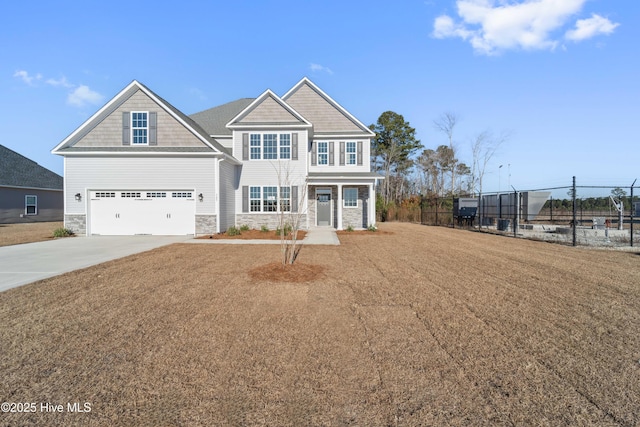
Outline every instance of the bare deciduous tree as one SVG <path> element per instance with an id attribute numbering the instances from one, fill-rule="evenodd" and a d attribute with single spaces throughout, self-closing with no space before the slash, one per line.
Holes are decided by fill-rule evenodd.
<path id="1" fill-rule="evenodd" d="M 451 155 L 452 160 L 456 161 L 455 157 L 456 151 L 455 145 L 453 139 L 454 130 L 460 119 L 458 115 L 452 112 L 445 112 L 433 122 L 435 129 L 443 133 L 447 136 L 449 143 L 449 148 L 451 151 L 452 157 Z M 450 164 L 448 170 L 451 174 L 451 193 L 454 194 L 455 188 L 455 181 L 456 167 L 455 163 Z"/>
<path id="2" fill-rule="evenodd" d="M 496 152 L 505 142 L 509 140 L 511 136 L 511 132 L 504 131 L 496 137 L 489 129 L 477 134 L 472 143 L 472 164 L 470 190 L 474 192 L 477 190 L 482 194 L 482 184 L 487 165 Z"/>

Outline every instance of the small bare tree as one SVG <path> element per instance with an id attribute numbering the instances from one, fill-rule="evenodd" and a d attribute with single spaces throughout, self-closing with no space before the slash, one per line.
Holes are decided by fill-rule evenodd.
<path id="1" fill-rule="evenodd" d="M 460 119 L 459 119 L 458 115 L 452 112 L 446 112 L 441 114 L 439 118 L 435 119 L 433 123 L 435 129 L 443 133 L 447 136 L 449 143 L 449 148 L 451 151 L 451 159 L 454 161 L 448 169 L 451 173 L 451 194 L 454 194 L 455 189 L 456 161 L 455 157 L 456 153 L 456 148 L 454 144 L 453 137 L 454 130 Z"/>
<path id="2" fill-rule="evenodd" d="M 280 240 L 281 260 L 283 267 L 294 263 L 301 248 L 301 244 L 298 241 L 297 237 L 306 213 L 306 204 L 307 184 L 306 180 L 300 179 L 296 180 L 293 176 L 289 161 L 284 164 L 279 161 L 276 168 L 278 180 L 278 227 L 280 235 Z"/>
<path id="3" fill-rule="evenodd" d="M 504 131 L 496 137 L 490 130 L 485 130 L 477 135 L 472 143 L 472 154 L 473 158 L 472 165 L 470 186 L 472 191 L 475 191 L 477 186 L 479 192 L 482 193 L 482 184 L 487 165 L 498 149 L 507 141 L 511 138 L 511 132 Z"/>

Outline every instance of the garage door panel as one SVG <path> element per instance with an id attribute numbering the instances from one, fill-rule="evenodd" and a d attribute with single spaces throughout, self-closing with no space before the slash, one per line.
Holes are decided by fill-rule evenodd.
<path id="1" fill-rule="evenodd" d="M 92 191 L 90 205 L 91 234 L 120 235 L 150 234 L 159 235 L 186 235 L 195 233 L 195 201 L 193 197 L 194 191 L 154 191 Z"/>

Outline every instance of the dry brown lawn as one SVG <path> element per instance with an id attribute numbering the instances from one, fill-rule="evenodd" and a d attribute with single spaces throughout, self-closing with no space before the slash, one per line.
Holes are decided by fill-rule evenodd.
<path id="1" fill-rule="evenodd" d="M 5 246 L 43 241 L 52 239 L 54 230 L 63 226 L 63 222 L 36 222 L 32 223 L 12 224 L 0 224 L 0 246 Z"/>
<path id="2" fill-rule="evenodd" d="M 0 414 L 0 425 L 206 426 L 309 426 L 420 426 L 424 425 L 515 426 L 632 426 L 640 424 L 640 262 L 639 253 L 595 251 L 437 227 L 403 224 L 382 224 L 383 234 L 340 235 L 342 246 L 304 246 L 298 262 L 321 268 L 320 279 L 302 283 L 274 282 L 251 278 L 248 271 L 278 260 L 278 247 L 266 246 L 186 244 L 173 245 L 0 293 L 0 400 L 10 402 L 91 403 L 91 413 Z"/>

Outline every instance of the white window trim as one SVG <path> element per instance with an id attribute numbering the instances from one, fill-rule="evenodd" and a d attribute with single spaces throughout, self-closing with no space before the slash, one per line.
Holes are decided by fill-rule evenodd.
<path id="1" fill-rule="evenodd" d="M 149 146 L 149 111 L 131 111 L 130 116 L 130 140 L 132 146 Z M 134 134 L 135 129 L 146 129 L 146 143 L 135 143 Z M 134 121 L 134 114 L 140 114 L 146 114 L 146 127 L 133 127 Z"/>
<path id="2" fill-rule="evenodd" d="M 356 187 L 344 187 L 343 190 L 343 208 L 348 209 L 354 209 L 359 207 L 359 203 L 358 199 L 359 189 Z M 355 190 L 356 194 L 355 201 L 355 206 L 349 205 L 346 204 L 347 200 L 351 200 L 346 197 L 347 190 Z"/>
<path id="3" fill-rule="evenodd" d="M 346 142 L 345 143 L 345 165 L 350 165 L 348 166 L 357 165 L 357 142 L 353 141 L 348 141 Z M 349 144 L 353 144 L 353 152 L 350 152 L 348 148 Z M 353 162 L 350 161 L 350 157 L 351 153 L 353 156 Z"/>
<path id="4" fill-rule="evenodd" d="M 38 210 L 37 195 L 25 195 L 25 215 L 31 216 L 38 215 Z M 29 197 L 34 197 L 35 199 L 35 203 L 33 204 L 28 204 L 27 200 L 28 200 Z M 34 213 L 28 213 L 28 208 L 30 206 L 35 206 Z"/>
<path id="5" fill-rule="evenodd" d="M 330 145 L 329 141 L 317 141 L 316 165 L 319 166 L 328 166 L 329 164 L 329 145 Z M 321 154 L 327 154 L 326 155 L 326 163 L 322 163 L 320 162 L 320 158 Z M 326 144 L 326 152 L 322 153 L 321 153 L 320 148 L 320 144 Z"/>
<path id="6" fill-rule="evenodd" d="M 292 201 L 291 200 L 291 186 L 265 185 L 249 185 L 249 199 L 248 197 L 249 204 L 248 208 L 249 208 L 248 214 L 278 214 L 284 212 L 291 212 Z M 264 189 L 267 187 L 276 187 L 276 210 L 272 211 L 264 211 L 265 193 Z M 251 188 L 260 188 L 260 198 L 251 198 Z M 259 206 L 261 210 L 257 211 L 251 210 L 251 200 L 257 200 L 260 202 Z M 281 192 L 284 187 L 289 187 L 289 198 L 281 198 Z M 289 210 L 282 211 L 281 200 L 289 200 Z"/>
<path id="7" fill-rule="evenodd" d="M 266 161 L 287 160 L 291 160 L 292 148 L 292 132 L 270 131 L 265 131 L 261 132 L 253 132 L 249 133 L 249 161 Z M 264 134 L 276 135 L 276 158 L 265 159 L 264 156 L 265 151 L 264 140 Z M 254 135 L 260 135 L 260 141 L 259 148 L 260 152 L 259 154 L 259 158 L 251 158 L 251 137 Z M 289 158 L 282 158 L 281 155 L 281 136 L 283 135 L 289 135 L 289 144 L 285 146 L 289 148 Z"/>

